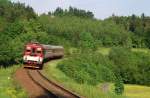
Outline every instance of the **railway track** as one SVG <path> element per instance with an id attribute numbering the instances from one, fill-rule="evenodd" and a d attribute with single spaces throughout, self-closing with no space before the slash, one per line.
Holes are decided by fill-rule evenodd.
<path id="1" fill-rule="evenodd" d="M 53 96 L 49 98 L 84 98 L 82 97 L 81 97 L 78 95 L 72 92 L 57 84 L 52 81 L 49 80 L 38 70 L 27 69 L 26 71 L 29 76 L 34 82 L 35 83 L 38 85 L 48 93 L 50 93 L 50 96 Z"/>

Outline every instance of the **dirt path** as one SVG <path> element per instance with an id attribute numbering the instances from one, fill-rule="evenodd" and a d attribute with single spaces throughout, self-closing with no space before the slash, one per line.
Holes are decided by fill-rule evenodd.
<path id="1" fill-rule="evenodd" d="M 29 98 L 56 98 L 56 97 L 48 93 L 38 85 L 35 83 L 34 82 L 28 75 L 26 71 L 28 69 L 21 68 L 17 70 L 15 74 L 15 78 L 18 82 L 20 85 L 21 83 L 21 85 L 27 92 L 29 96 Z"/>

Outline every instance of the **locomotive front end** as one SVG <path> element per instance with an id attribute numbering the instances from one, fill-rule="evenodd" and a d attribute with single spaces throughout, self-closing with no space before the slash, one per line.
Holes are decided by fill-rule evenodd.
<path id="1" fill-rule="evenodd" d="M 25 47 L 24 53 L 23 57 L 24 67 L 39 68 L 41 68 L 43 63 L 43 49 L 41 45 L 36 43 L 29 43 L 31 44 L 27 44 Z"/>

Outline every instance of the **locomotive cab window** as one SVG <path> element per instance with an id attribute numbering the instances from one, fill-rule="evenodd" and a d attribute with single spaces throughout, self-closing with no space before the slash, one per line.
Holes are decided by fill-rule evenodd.
<path id="1" fill-rule="evenodd" d="M 41 52 L 42 54 L 42 49 L 41 48 L 37 48 L 36 53 L 40 54 Z"/>
<path id="2" fill-rule="evenodd" d="M 36 52 L 40 54 L 41 52 L 41 50 L 37 50 Z"/>
<path id="3" fill-rule="evenodd" d="M 32 50 L 26 50 L 26 52 L 30 52 Z"/>
<path id="4" fill-rule="evenodd" d="M 26 50 L 26 52 L 31 52 L 31 47 L 27 47 Z"/>

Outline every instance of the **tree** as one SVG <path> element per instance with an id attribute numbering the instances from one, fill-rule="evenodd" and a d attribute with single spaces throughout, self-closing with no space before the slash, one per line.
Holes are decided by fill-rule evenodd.
<path id="1" fill-rule="evenodd" d="M 94 18 L 94 14 L 92 12 L 83 10 L 81 9 L 74 8 L 70 6 L 68 10 L 67 9 L 63 10 L 63 9 L 59 7 L 57 8 L 56 9 L 54 12 L 55 13 L 49 12 L 48 15 L 52 15 L 53 14 L 55 16 L 75 16 L 85 18 L 89 18 L 93 19 Z"/>
<path id="2" fill-rule="evenodd" d="M 81 32 L 79 36 L 80 38 L 79 44 L 81 48 L 82 47 L 84 49 L 94 49 L 95 51 L 96 45 L 94 41 L 94 39 L 91 34 L 92 33 L 86 32 Z"/>
<path id="3" fill-rule="evenodd" d="M 146 23 L 145 14 L 143 12 L 141 16 L 142 26 L 142 31 L 144 34 L 145 30 L 144 28 L 146 27 Z"/>
<path id="4" fill-rule="evenodd" d="M 147 47 L 150 48 L 150 28 L 147 28 L 145 32 L 146 32 L 146 36 L 145 41 Z"/>
<path id="5" fill-rule="evenodd" d="M 136 16 L 133 14 L 131 17 L 129 28 L 129 31 L 134 32 L 135 32 L 136 26 Z"/>
<path id="6" fill-rule="evenodd" d="M 120 76 L 119 75 L 115 81 L 115 85 L 114 83 L 115 89 L 115 93 L 119 95 L 122 94 L 123 94 L 124 90 L 124 85 L 122 80 Z"/>
<path id="7" fill-rule="evenodd" d="M 59 7 L 57 8 L 56 9 L 53 14 L 56 16 L 62 16 L 64 13 L 63 9 Z"/>

